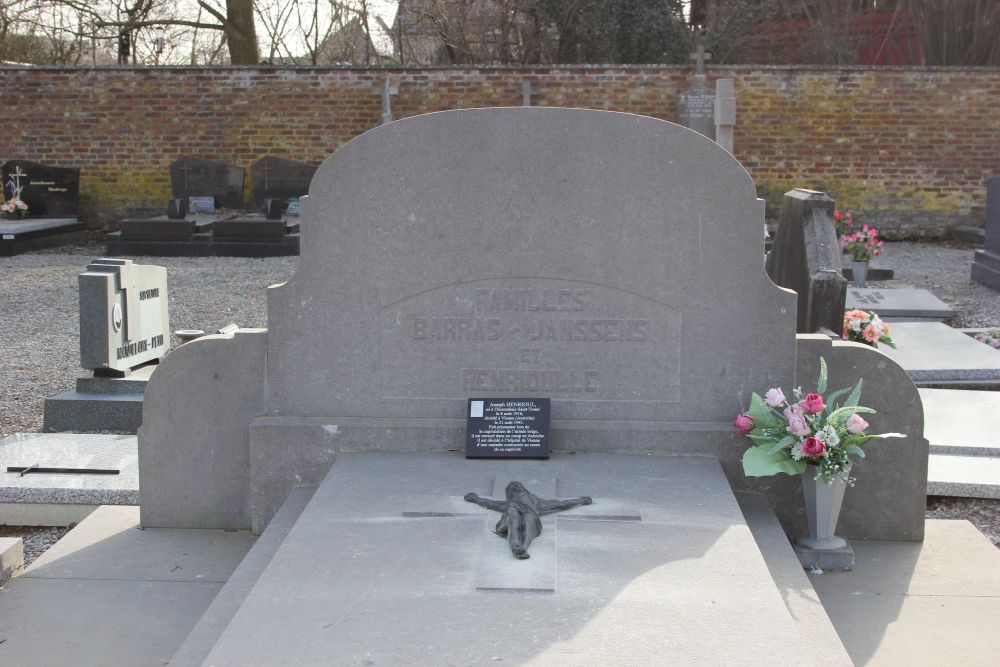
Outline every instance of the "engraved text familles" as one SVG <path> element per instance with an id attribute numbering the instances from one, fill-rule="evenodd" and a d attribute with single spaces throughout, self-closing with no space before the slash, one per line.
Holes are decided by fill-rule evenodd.
<path id="1" fill-rule="evenodd" d="M 477 288 L 461 302 L 469 306 L 468 314 L 433 315 L 409 313 L 405 315 L 406 337 L 416 344 L 441 344 L 465 342 L 506 343 L 516 346 L 509 368 L 477 368 L 468 366 L 458 369 L 458 381 L 463 391 L 475 391 L 549 393 L 597 393 L 601 388 L 602 373 L 594 367 L 566 368 L 560 363 L 546 361 L 543 351 L 550 344 L 587 344 L 601 342 L 615 342 L 623 344 L 640 344 L 648 340 L 650 321 L 645 317 L 626 316 L 598 317 L 592 312 L 591 289 Z M 596 310 L 606 312 L 607 303 L 602 301 Z"/>

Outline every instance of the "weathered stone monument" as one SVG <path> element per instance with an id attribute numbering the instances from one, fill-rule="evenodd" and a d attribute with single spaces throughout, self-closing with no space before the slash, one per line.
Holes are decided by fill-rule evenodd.
<path id="1" fill-rule="evenodd" d="M 518 664 L 584 655 L 607 663 L 627 653 L 635 664 L 651 664 L 667 650 L 721 664 L 809 665 L 801 646 L 767 638 L 798 635 L 735 501 L 733 490 L 761 492 L 789 534 L 805 533 L 799 478 L 745 478 L 739 461 L 748 445 L 731 426 L 753 391 L 812 384 L 825 357 L 833 387 L 850 386 L 864 375 L 864 404 L 878 409 L 878 429 L 908 433 L 910 438 L 868 448 L 842 512 L 839 533 L 850 539 L 922 540 L 927 456 L 919 394 L 901 369 L 876 349 L 796 332 L 796 294 L 771 283 L 761 263 L 763 207 L 750 176 L 726 150 L 691 130 L 652 118 L 601 111 L 519 107 L 443 112 L 388 123 L 344 145 L 319 168 L 303 204 L 304 234 L 299 272 L 268 294 L 268 328 L 200 338 L 172 352 L 149 382 L 139 436 L 141 520 L 145 527 L 190 527 L 264 530 L 299 485 L 319 485 L 280 550 L 212 648 L 205 665 L 279 664 L 293 645 L 302 664 L 320 664 L 335 651 L 342 661 L 404 662 L 415 641 L 463 665 L 491 656 Z M 550 460 L 465 459 L 464 448 L 470 397 L 551 398 Z M 497 515 L 462 499 L 466 493 L 497 499 L 514 479 L 542 498 L 592 497 L 594 503 L 553 514 L 522 561 L 492 532 Z M 479 613 L 500 619 L 469 633 L 461 623 Z M 724 626 L 731 641 L 711 641 Z M 690 622 L 674 623 L 679 608 Z"/>
<path id="2" fill-rule="evenodd" d="M 678 95 L 677 102 L 677 115 L 678 123 L 714 140 L 716 136 L 716 100 L 714 92 L 708 84 L 704 68 L 705 62 L 711 59 L 711 54 L 705 52 L 704 45 L 699 43 L 697 52 L 690 55 L 696 62 L 696 69 L 691 85 L 688 90 Z"/>
<path id="3" fill-rule="evenodd" d="M 238 210 L 243 208 L 244 179 L 245 173 L 244 168 L 217 161 L 186 154 L 169 165 L 171 179 L 172 197 L 176 199 L 188 199 L 192 197 L 214 197 L 215 207 Z"/>
<path id="4" fill-rule="evenodd" d="M 985 232 L 985 249 L 976 251 L 971 271 L 972 279 L 995 290 L 1000 291 L 1000 175 L 987 179 L 986 217 Z"/>
<path id="5" fill-rule="evenodd" d="M 80 336 L 81 366 L 94 372 L 92 376 L 77 378 L 75 390 L 47 398 L 44 405 L 43 432 L 115 431 L 135 433 L 142 422 L 142 408 L 145 388 L 157 362 L 165 355 L 169 345 L 169 325 L 166 268 L 135 264 L 130 260 L 105 258 L 93 261 L 79 277 L 80 293 Z"/>
<path id="6" fill-rule="evenodd" d="M 75 390 L 45 399 L 43 431 L 113 431 L 136 432 L 142 420 L 143 393 L 154 368 L 169 348 L 169 325 L 166 269 L 158 266 L 134 264 L 131 260 L 105 258 L 93 261 L 79 277 L 80 299 L 80 340 L 81 366 L 93 372 L 93 377 L 78 378 Z"/>
<path id="7" fill-rule="evenodd" d="M 813 333 L 825 328 L 833 332 L 840 332 L 843 322 L 847 283 L 842 274 L 842 258 L 833 220 L 834 201 L 823 193 L 801 189 L 795 189 L 785 194 L 779 223 L 772 248 L 767 257 L 766 264 L 767 273 L 775 284 L 794 290 L 798 295 L 796 331 L 800 333 Z"/>

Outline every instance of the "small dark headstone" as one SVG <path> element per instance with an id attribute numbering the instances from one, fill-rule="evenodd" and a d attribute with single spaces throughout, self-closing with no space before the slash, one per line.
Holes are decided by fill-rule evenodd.
<path id="1" fill-rule="evenodd" d="M 216 207 L 239 210 L 243 208 L 243 190 L 245 169 L 224 163 L 193 156 L 184 156 L 174 162 L 169 166 L 173 198 L 214 197 Z"/>
<path id="2" fill-rule="evenodd" d="M 264 207 L 266 199 L 277 199 L 284 200 L 307 195 L 311 181 L 318 167 L 304 163 L 271 156 L 266 156 L 251 165 L 251 178 L 253 186 L 255 207 L 259 210 Z"/>
<path id="3" fill-rule="evenodd" d="M 287 206 L 285 202 L 279 199 L 267 199 L 265 204 L 266 218 L 269 220 L 280 220 Z"/>
<path id="4" fill-rule="evenodd" d="M 550 398 L 509 398 L 489 399 L 469 398 L 467 417 L 466 458 L 549 458 Z"/>
<path id="5" fill-rule="evenodd" d="M 975 254 L 971 274 L 972 279 L 995 290 L 1000 292 L 1000 176 L 995 176 L 987 179 L 986 186 L 985 246 L 983 250 L 977 250 Z"/>
<path id="6" fill-rule="evenodd" d="M 291 216 L 300 217 L 300 204 L 298 198 L 290 198 L 287 203 L 288 205 L 285 211 L 285 215 Z"/>
<path id="7" fill-rule="evenodd" d="M 16 196 L 28 205 L 27 217 L 74 218 L 78 216 L 79 204 L 79 186 L 80 170 L 76 168 L 55 167 L 24 160 L 10 160 L 2 166 L 3 192 L 4 201 Z"/>
<path id="8" fill-rule="evenodd" d="M 167 216 L 170 219 L 183 219 L 186 215 L 186 203 L 185 199 L 175 198 L 168 201 Z"/>

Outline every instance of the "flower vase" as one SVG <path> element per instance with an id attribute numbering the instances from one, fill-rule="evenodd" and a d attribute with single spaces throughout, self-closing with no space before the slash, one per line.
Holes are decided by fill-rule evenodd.
<path id="1" fill-rule="evenodd" d="M 799 545 L 812 549 L 823 550 L 834 550 L 846 547 L 848 543 L 844 538 L 836 536 L 835 532 L 847 484 L 839 475 L 834 477 L 833 482 L 827 485 L 821 475 L 817 478 L 817 466 L 812 465 L 801 475 L 809 532 L 808 536 L 798 537 L 796 540 Z M 846 473 L 850 472 L 849 466 Z"/>
<path id="2" fill-rule="evenodd" d="M 855 287 L 859 288 L 863 288 L 866 282 L 869 265 L 869 261 L 852 261 L 853 282 Z"/>

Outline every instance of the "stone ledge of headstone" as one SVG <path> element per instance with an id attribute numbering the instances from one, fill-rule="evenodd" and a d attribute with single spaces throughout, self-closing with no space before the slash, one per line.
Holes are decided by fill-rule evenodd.
<path id="1" fill-rule="evenodd" d="M 969 226 L 956 226 L 951 229 L 951 235 L 954 240 L 977 244 L 985 244 L 985 228 Z"/>
<path id="2" fill-rule="evenodd" d="M 228 579 L 222 589 L 217 595 L 169 662 L 172 667 L 200 667 L 261 576 L 316 491 L 316 486 L 299 486 L 294 488 L 278 512 Z"/>
<path id="3" fill-rule="evenodd" d="M 22 538 L 16 537 L 0 537 L 0 586 L 3 586 L 8 581 L 19 573 L 24 568 L 24 557 L 23 542 Z"/>
<path id="4" fill-rule="evenodd" d="M 828 615 L 794 551 L 785 533 L 764 496 L 752 493 L 736 492 L 735 496 L 749 528 L 777 587 L 783 592 L 782 596 L 793 619 L 800 630 L 800 634 L 816 665 L 826 667 L 852 667 L 853 663 Z"/>

